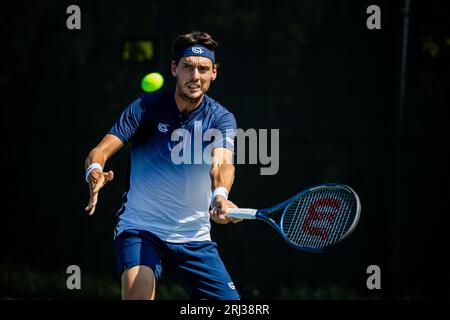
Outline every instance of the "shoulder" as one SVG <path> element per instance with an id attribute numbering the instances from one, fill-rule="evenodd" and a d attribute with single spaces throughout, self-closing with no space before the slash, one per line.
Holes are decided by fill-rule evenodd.
<path id="1" fill-rule="evenodd" d="M 208 110 L 212 113 L 212 117 L 214 121 L 214 126 L 217 127 L 227 126 L 228 127 L 236 127 L 236 120 L 234 114 L 230 111 L 224 106 L 209 96 L 205 95 Z"/>
<path id="2" fill-rule="evenodd" d="M 215 119 L 219 119 L 223 117 L 229 118 L 233 118 L 234 120 L 234 116 L 232 112 L 228 110 L 228 108 L 224 106 L 214 99 L 206 95 L 205 96 L 206 102 L 208 110 L 212 113 Z"/>

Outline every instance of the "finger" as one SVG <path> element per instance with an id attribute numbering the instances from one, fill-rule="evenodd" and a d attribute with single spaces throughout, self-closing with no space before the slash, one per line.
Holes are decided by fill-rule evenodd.
<path id="1" fill-rule="evenodd" d="M 89 212 L 89 214 L 90 216 L 94 214 L 96 207 L 96 205 L 91 205 Z"/>
<path id="2" fill-rule="evenodd" d="M 218 218 L 218 212 L 216 207 L 213 207 L 210 211 L 211 218 L 214 220 L 217 220 Z"/>
<path id="3" fill-rule="evenodd" d="M 96 206 L 98 199 L 98 191 L 97 193 L 93 193 L 91 199 L 91 204 L 92 206 Z"/>
<path id="4" fill-rule="evenodd" d="M 224 223 L 224 221 L 229 221 L 229 219 L 230 218 L 226 217 L 226 212 L 227 208 L 226 203 L 221 203 L 221 206 L 219 207 L 214 207 L 214 215 L 219 222 L 220 223 Z"/>
<path id="5" fill-rule="evenodd" d="M 227 222 L 231 221 L 231 218 L 229 218 L 221 211 L 220 211 L 217 216 L 220 221 L 223 222 Z"/>
<path id="6" fill-rule="evenodd" d="M 88 178 L 89 185 L 90 189 L 93 189 L 97 183 L 98 181 L 98 179 L 97 178 L 92 176 L 92 173 Z"/>
<path id="7" fill-rule="evenodd" d="M 94 214 L 96 207 L 97 206 L 93 206 L 90 211 L 89 214 L 90 216 Z"/>
<path id="8" fill-rule="evenodd" d="M 220 209 L 215 207 L 210 210 L 211 218 L 214 222 L 220 224 L 224 224 L 229 222 L 227 217 L 221 214 L 220 213 Z"/>
<path id="9" fill-rule="evenodd" d="M 112 171 L 108 171 L 110 172 L 104 173 L 105 180 L 106 182 L 110 181 L 114 179 L 114 172 Z"/>
<path id="10" fill-rule="evenodd" d="M 225 202 L 223 203 L 222 204 L 220 208 L 218 208 L 218 211 L 219 215 L 226 215 L 228 207 L 227 203 Z"/>
<path id="11" fill-rule="evenodd" d="M 93 185 L 92 181 L 90 181 L 89 186 L 89 190 L 90 196 L 87 206 L 85 207 L 85 211 L 88 212 L 89 212 L 92 206 L 93 189 Z"/>
<path id="12" fill-rule="evenodd" d="M 90 215 L 92 215 L 95 210 L 95 206 L 94 206 L 90 204 L 87 204 L 89 205 L 85 207 L 85 212 L 86 212 Z"/>
<path id="13" fill-rule="evenodd" d="M 93 169 L 95 170 L 92 170 L 90 174 L 90 178 L 95 181 L 97 181 L 100 177 L 102 174 L 103 173 L 99 170 L 97 169 Z"/>
<path id="14" fill-rule="evenodd" d="M 92 213 L 92 208 L 96 207 L 94 206 L 93 205 L 89 203 L 87 207 L 85 208 L 85 212 L 87 212 L 90 216 Z"/>
<path id="15" fill-rule="evenodd" d="M 98 199 L 98 193 L 93 193 L 91 196 L 86 212 L 87 211 L 89 210 L 89 215 L 92 215 L 94 213 Z"/>
<path id="16" fill-rule="evenodd" d="M 243 221 L 243 219 L 237 218 L 231 218 L 231 220 L 233 223 L 237 223 Z"/>
<path id="17" fill-rule="evenodd" d="M 215 207 L 214 210 L 214 214 L 215 216 L 219 216 L 220 212 L 221 212 L 221 208 L 219 207 Z"/>
<path id="18" fill-rule="evenodd" d="M 104 186 L 105 182 L 105 179 L 103 175 L 101 175 L 98 180 L 98 182 L 94 185 L 93 189 L 93 193 L 98 193 L 100 189 Z"/>
<path id="19" fill-rule="evenodd" d="M 215 218 L 213 218 L 213 220 L 215 223 L 222 224 L 226 224 L 230 222 L 228 219 L 223 217 L 218 216 Z"/>

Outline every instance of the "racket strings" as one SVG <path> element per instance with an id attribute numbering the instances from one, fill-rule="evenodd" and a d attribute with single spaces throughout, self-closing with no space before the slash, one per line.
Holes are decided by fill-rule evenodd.
<path id="1" fill-rule="evenodd" d="M 356 213 L 356 201 L 354 195 L 346 189 L 329 187 L 325 187 L 310 192 L 293 201 L 286 209 L 283 218 L 282 225 L 282 229 L 288 239 L 295 244 L 302 247 L 317 248 L 325 247 L 336 242 L 345 235 L 351 226 L 354 217 Z"/>
<path id="2" fill-rule="evenodd" d="M 339 193 L 332 193 L 330 189 L 325 196 L 328 197 L 335 197 L 339 202 L 340 207 L 336 211 L 336 208 L 326 207 L 325 214 L 328 215 L 332 214 L 335 215 L 335 220 L 328 224 L 325 218 L 319 226 L 319 227 L 329 231 L 329 236 L 327 242 L 321 243 L 317 238 L 312 244 L 314 247 L 326 245 L 336 242 L 344 235 L 349 226 L 348 227 L 346 223 L 350 217 L 351 210 L 349 210 L 349 204 L 353 198 L 351 194 L 343 190 L 339 190 Z"/>
<path id="3" fill-rule="evenodd" d="M 339 240 L 350 228 L 353 221 L 354 214 L 351 214 L 356 212 L 356 202 L 352 194 L 347 193 L 343 196 L 344 200 L 343 201 L 342 216 L 338 222 L 333 230 L 333 241 L 335 242 Z"/>
<path id="4" fill-rule="evenodd" d="M 305 197 L 305 200 L 302 206 L 298 206 L 301 210 L 297 209 L 294 213 L 294 217 L 293 221 L 297 221 L 293 225 L 291 235 L 292 235 L 291 239 L 296 243 L 303 246 L 314 247 L 324 246 L 327 243 L 322 243 L 321 239 L 328 238 L 328 230 L 325 225 L 330 220 L 324 219 L 318 219 L 318 223 L 312 216 L 313 220 L 307 220 L 311 215 L 309 211 L 312 206 L 322 197 L 329 196 L 324 194 L 320 195 L 317 192 Z M 328 216 L 330 212 L 328 212 L 329 207 L 325 206 L 325 213 L 323 209 L 319 214 L 322 216 Z M 315 233 L 311 231 L 316 231 Z"/>
<path id="5" fill-rule="evenodd" d="M 315 242 L 312 243 L 313 246 L 328 245 L 332 243 L 337 242 L 345 233 L 348 228 L 347 223 L 350 217 L 350 213 L 353 211 L 349 208 L 349 204 L 352 203 L 353 198 L 351 194 L 342 190 L 340 190 L 338 194 L 332 193 L 330 189 L 325 196 L 328 197 L 337 197 L 338 201 L 340 207 L 336 208 L 329 207 L 325 207 L 325 215 L 333 214 L 335 218 L 327 225 L 327 220 L 323 220 L 319 227 L 329 231 L 328 242 L 321 244 L 317 238 Z"/>

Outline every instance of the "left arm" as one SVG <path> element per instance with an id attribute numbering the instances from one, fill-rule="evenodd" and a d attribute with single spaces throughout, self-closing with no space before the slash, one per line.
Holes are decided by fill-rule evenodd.
<path id="1" fill-rule="evenodd" d="M 213 193 L 216 188 L 226 188 L 222 191 L 229 193 L 234 181 L 234 175 L 235 169 L 232 162 L 233 158 L 233 154 L 231 150 L 224 148 L 215 148 L 212 152 L 212 164 L 210 174 Z M 218 194 L 214 198 L 212 202 L 212 207 L 210 211 L 211 219 L 217 223 L 224 224 L 231 222 L 235 223 L 241 221 L 241 219 L 231 218 L 226 217 L 226 212 L 227 208 L 236 208 L 237 206 L 222 195 Z"/>

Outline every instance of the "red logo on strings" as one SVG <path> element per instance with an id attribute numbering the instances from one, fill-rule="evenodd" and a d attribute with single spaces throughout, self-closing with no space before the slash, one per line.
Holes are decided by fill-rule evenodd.
<path id="1" fill-rule="evenodd" d="M 307 233 L 312 235 L 319 236 L 324 240 L 326 240 L 333 225 L 336 215 L 336 211 L 340 208 L 341 204 L 341 200 L 325 197 L 317 200 L 313 202 L 308 211 L 308 215 L 302 227 L 303 231 Z M 327 220 L 327 225 L 323 227 L 316 227 L 311 224 L 316 221 L 320 221 L 325 220 L 323 219 Z M 318 212 L 319 207 L 326 211 L 330 212 Z"/>

